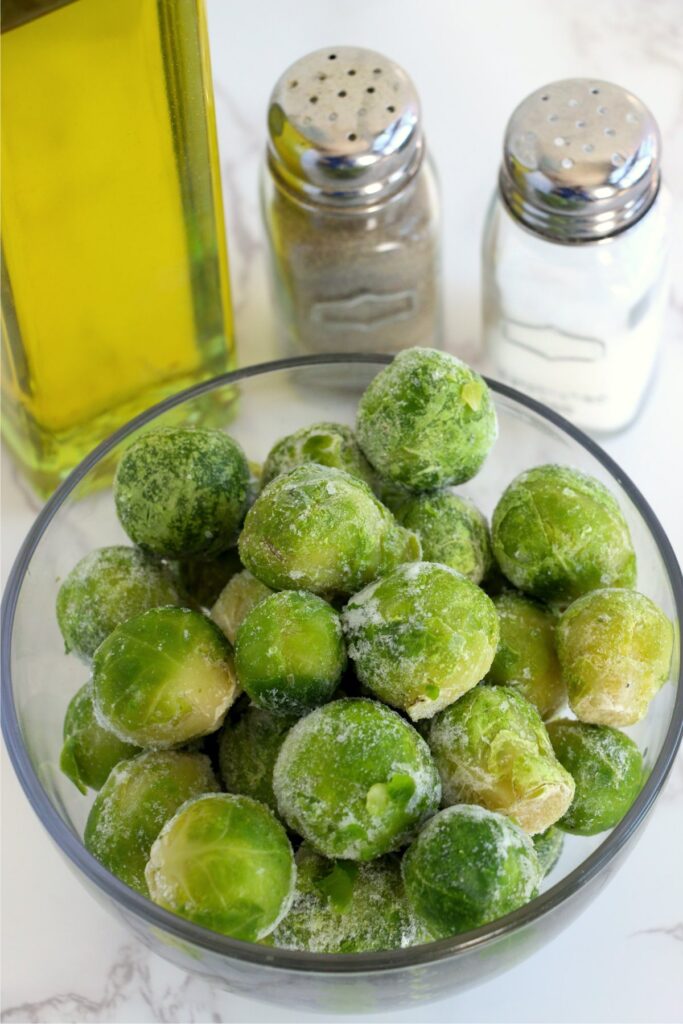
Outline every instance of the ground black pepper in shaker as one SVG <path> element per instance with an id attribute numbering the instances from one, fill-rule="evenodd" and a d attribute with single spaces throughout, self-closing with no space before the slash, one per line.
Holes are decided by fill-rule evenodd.
<path id="1" fill-rule="evenodd" d="M 394 352 L 413 345 L 441 346 L 439 209 L 436 179 L 425 149 L 418 96 L 409 77 L 396 63 L 373 51 L 354 47 L 339 47 L 316 51 L 293 64 L 278 81 L 271 96 L 268 116 L 269 138 L 262 188 L 263 216 L 270 245 L 281 345 L 288 354 L 360 351 Z"/>

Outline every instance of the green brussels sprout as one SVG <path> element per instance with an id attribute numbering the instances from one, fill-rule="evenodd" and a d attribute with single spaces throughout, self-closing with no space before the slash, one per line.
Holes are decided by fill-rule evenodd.
<path id="1" fill-rule="evenodd" d="M 549 609 L 533 599 L 512 591 L 507 591 L 494 598 L 494 604 L 499 617 L 500 637 L 497 652 L 485 680 L 486 684 L 511 686 L 535 706 L 544 720 L 552 715 L 564 704 L 566 692 L 555 647 L 555 617 Z"/>
<path id="2" fill-rule="evenodd" d="M 166 607 L 152 610 L 129 620 L 117 628 L 96 652 L 93 665 L 94 706 L 99 721 L 123 740 L 146 747 L 161 748 L 181 745 L 218 729 L 227 710 L 235 699 L 237 688 L 231 646 L 216 625 L 197 612 L 186 609 Z"/>
<path id="3" fill-rule="evenodd" d="M 263 487 L 276 477 L 306 463 L 312 462 L 321 465 L 341 469 L 371 485 L 373 481 L 372 469 L 359 448 L 352 429 L 346 425 L 327 422 L 321 422 L 301 429 L 285 437 L 276 443 L 268 455 L 263 467 L 261 482 Z"/>
<path id="4" fill-rule="evenodd" d="M 151 898 L 164 908 L 209 929 L 246 941 L 258 941 L 269 934 L 287 912 L 292 902 L 296 872 L 292 848 L 283 827 L 266 807 L 246 796 L 230 794 L 209 794 L 189 800 L 164 826 L 152 847 L 145 875 Z"/>
<path id="5" fill-rule="evenodd" d="M 422 562 L 403 565 L 354 596 L 343 611 L 342 620 L 348 643 L 348 651 L 360 680 L 383 701 L 406 711 L 412 720 L 430 717 L 476 685 L 488 671 L 495 653 L 498 640 L 498 619 L 492 602 L 475 584 L 447 566 Z"/>
<path id="6" fill-rule="evenodd" d="M 526 834 L 505 816 L 474 805 L 450 806 L 433 817 L 404 854 L 402 868 L 407 894 L 416 912 L 436 938 L 442 938 L 482 926 L 524 905 L 535 895 L 541 879 L 541 872 L 533 843 Z"/>
<path id="7" fill-rule="evenodd" d="M 484 516 L 470 501 L 447 489 L 438 492 L 416 495 L 407 495 L 400 499 L 388 498 L 386 502 L 400 524 L 416 533 L 421 543 L 423 560 L 440 563 L 458 571 L 477 584 L 492 570 L 493 562 L 488 525 Z"/>
<path id="8" fill-rule="evenodd" d="M 432 723 L 428 739 L 442 781 L 444 804 L 476 804 L 507 815 L 529 834 L 545 831 L 566 812 L 574 795 L 574 781 L 556 757 L 537 709 L 512 688 L 480 686 L 471 691 L 440 714 Z"/>
<path id="9" fill-rule="evenodd" d="M 93 803 L 85 828 L 84 841 L 87 850 L 124 883 L 146 895 L 145 869 L 152 846 L 162 827 L 186 800 L 219 789 L 208 758 L 202 754 L 164 751 L 142 753 L 115 766 Z"/>
<path id="10" fill-rule="evenodd" d="M 182 591 L 197 605 L 209 609 L 216 603 L 221 593 L 232 578 L 243 569 L 236 547 L 231 547 L 210 561 L 188 560 L 175 563 L 175 573 Z"/>
<path id="11" fill-rule="evenodd" d="M 130 538 L 143 549 L 158 555 L 181 559 L 196 558 L 210 560 L 233 544 L 246 509 L 248 497 L 249 471 L 243 451 L 232 438 L 217 430 L 168 427 L 145 433 L 126 450 L 118 466 L 114 482 L 114 493 L 116 508 L 121 524 Z"/>
<path id="12" fill-rule="evenodd" d="M 414 348 L 401 352 L 371 383 L 359 402 L 356 433 L 361 449 L 379 475 L 416 492 L 431 490 L 470 479 L 478 472 L 495 440 L 498 431 L 495 410 L 486 382 L 476 373 L 454 356 L 442 351 L 424 348 Z"/>
<path id="13" fill-rule="evenodd" d="M 276 714 L 301 716 L 331 699 L 346 665 L 346 654 L 339 615 L 326 601 L 316 595 L 300 591 L 285 591 L 271 595 L 252 609 L 238 629 L 235 648 L 235 664 L 239 682 L 254 703 Z"/>
<path id="14" fill-rule="evenodd" d="M 250 703 L 239 716 L 228 717 L 221 732 L 218 751 L 220 773 L 226 789 L 231 792 L 248 796 L 264 804 L 277 813 L 277 803 L 273 789 L 273 769 L 282 744 L 289 730 L 298 719 L 293 716 L 275 715 Z"/>
<path id="15" fill-rule="evenodd" d="M 280 813 L 291 829 L 304 836 L 319 853 L 329 857 L 366 861 L 397 849 L 409 840 L 424 819 L 438 808 L 441 793 L 438 775 L 426 743 L 405 720 L 385 706 L 365 699 L 343 699 L 324 705 L 300 720 L 289 732 L 283 743 L 274 768 L 273 785 Z"/>
<path id="16" fill-rule="evenodd" d="M 274 945 L 281 948 L 321 953 L 349 953 L 399 949 L 430 941 L 431 936 L 415 916 L 405 894 L 398 856 L 389 855 L 367 863 L 345 860 L 331 861 L 318 854 L 305 842 L 296 853 L 297 880 L 293 905 L 273 933 Z"/>
<path id="17" fill-rule="evenodd" d="M 615 826 L 628 811 L 640 791 L 644 778 L 643 757 L 633 740 L 612 727 L 567 720 L 558 720 L 548 724 L 548 732 L 557 757 L 574 779 L 576 788 L 574 798 L 568 810 L 558 823 L 559 828 L 575 835 L 593 835 Z"/>
<path id="18" fill-rule="evenodd" d="M 84 660 L 89 661 L 98 647 L 118 625 L 135 615 L 162 605 L 181 604 L 179 594 L 167 569 L 138 550 L 123 546 L 113 546 L 95 550 L 80 560 L 63 582 L 58 592 L 56 608 L 58 624 L 64 640 L 67 653 L 72 651 Z"/>
<path id="19" fill-rule="evenodd" d="M 74 696 L 68 706 L 64 722 L 63 735 L 64 742 L 60 758 L 60 769 L 85 795 L 87 788 L 98 790 L 102 787 L 114 766 L 140 752 L 140 748 L 121 740 L 108 730 L 102 727 L 96 719 L 93 704 L 93 692 L 92 681 L 88 681 Z"/>
<path id="20" fill-rule="evenodd" d="M 398 525 L 392 515 L 377 499 L 365 483 L 342 470 L 307 463 L 289 472 L 277 477 L 265 488 L 248 513 L 239 542 L 240 556 L 244 564 L 258 579 L 275 589 L 304 589 L 322 595 L 349 595 L 380 575 L 389 571 L 401 562 L 420 558 L 420 545 L 415 535 Z"/>
<path id="21" fill-rule="evenodd" d="M 560 618 L 557 630 L 558 655 L 568 690 L 570 707 L 580 720 L 594 724 L 621 726 L 633 725 L 646 716 L 650 702 L 668 678 L 673 652 L 673 625 L 657 605 L 644 595 L 631 590 L 610 588 L 592 591 L 573 603 Z"/>
<path id="22" fill-rule="evenodd" d="M 503 573 L 518 588 L 542 600 L 557 603 L 569 602 L 600 586 L 634 586 L 636 578 L 636 560 L 627 524 L 615 499 L 599 481 L 572 468 L 555 465 L 543 465 L 522 473 L 507 488 L 494 511 L 492 522 L 492 539 L 494 554 Z"/>
<path id="23" fill-rule="evenodd" d="M 544 879 L 556 865 L 561 855 L 564 844 L 564 833 L 556 826 L 552 826 L 546 830 L 533 836 L 532 840 L 537 855 L 542 876 Z"/>
<path id="24" fill-rule="evenodd" d="M 211 618 L 219 627 L 233 646 L 236 640 L 237 630 L 250 611 L 259 603 L 274 592 L 247 570 L 242 570 L 229 581 L 222 591 L 211 609 Z"/>

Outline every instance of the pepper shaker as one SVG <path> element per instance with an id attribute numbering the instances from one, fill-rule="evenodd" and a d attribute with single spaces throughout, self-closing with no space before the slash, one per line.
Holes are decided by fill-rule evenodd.
<path id="1" fill-rule="evenodd" d="M 534 92 L 517 107 L 507 124 L 499 183 L 490 208 L 483 240 L 483 321 L 485 350 L 494 375 L 552 406 L 584 428 L 601 434 L 622 429 L 636 416 L 656 362 L 668 292 L 668 229 L 670 198 L 660 179 L 661 140 L 656 122 L 645 105 L 625 89 L 602 80 L 574 79 L 556 82 Z"/>
<path id="2" fill-rule="evenodd" d="M 281 345 L 288 354 L 352 351 L 396 351 L 413 345 L 440 346 L 441 308 L 439 273 L 439 208 L 435 174 L 426 153 L 418 97 L 411 79 L 397 64 L 376 52 L 354 47 L 334 47 L 313 52 L 290 66 L 275 85 L 269 104 L 267 157 L 262 182 L 262 210 L 271 252 L 271 263 Z"/>

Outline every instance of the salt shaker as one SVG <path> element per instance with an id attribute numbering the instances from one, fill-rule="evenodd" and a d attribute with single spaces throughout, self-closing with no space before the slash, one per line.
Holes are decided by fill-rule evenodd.
<path id="1" fill-rule="evenodd" d="M 489 211 L 483 242 L 483 327 L 487 355 L 492 374 L 550 405 L 587 430 L 608 434 L 626 426 L 636 415 L 655 366 L 668 292 L 668 231 L 671 197 L 660 181 L 660 134 L 652 114 L 640 100 L 619 86 L 599 80 L 573 79 L 556 82 L 532 93 L 514 111 L 507 125 L 499 183 Z"/>
<path id="2" fill-rule="evenodd" d="M 410 78 L 397 64 L 377 52 L 354 47 L 334 47 L 313 52 L 290 66 L 276 84 L 269 103 L 267 160 L 262 180 L 262 210 L 269 243 L 281 345 L 288 354 L 351 351 L 394 352 L 412 345 L 439 346 L 441 338 L 441 305 L 439 279 L 439 207 L 435 174 L 426 153 L 418 96 Z"/>

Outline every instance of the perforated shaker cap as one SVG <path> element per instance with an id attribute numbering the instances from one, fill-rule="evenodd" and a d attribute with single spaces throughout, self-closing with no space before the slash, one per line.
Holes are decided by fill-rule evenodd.
<path id="1" fill-rule="evenodd" d="M 501 194 L 515 217 L 532 230 L 557 242 L 578 243 L 606 238 L 630 226 L 648 210 L 657 195 L 660 179 L 661 140 L 657 124 L 649 109 L 631 93 L 612 83 L 588 79 L 571 79 L 554 82 L 532 93 L 513 112 L 505 132 L 503 160 L 499 177 Z"/>
<path id="2" fill-rule="evenodd" d="M 309 54 L 290 66 L 276 83 L 270 98 L 268 117 L 269 136 L 268 161 L 272 173 L 294 192 L 320 203 L 343 206 L 366 205 L 382 201 L 400 189 L 412 176 L 420 165 L 423 148 L 419 99 L 411 79 L 400 66 L 377 52 L 357 47 L 330 47 Z"/>

